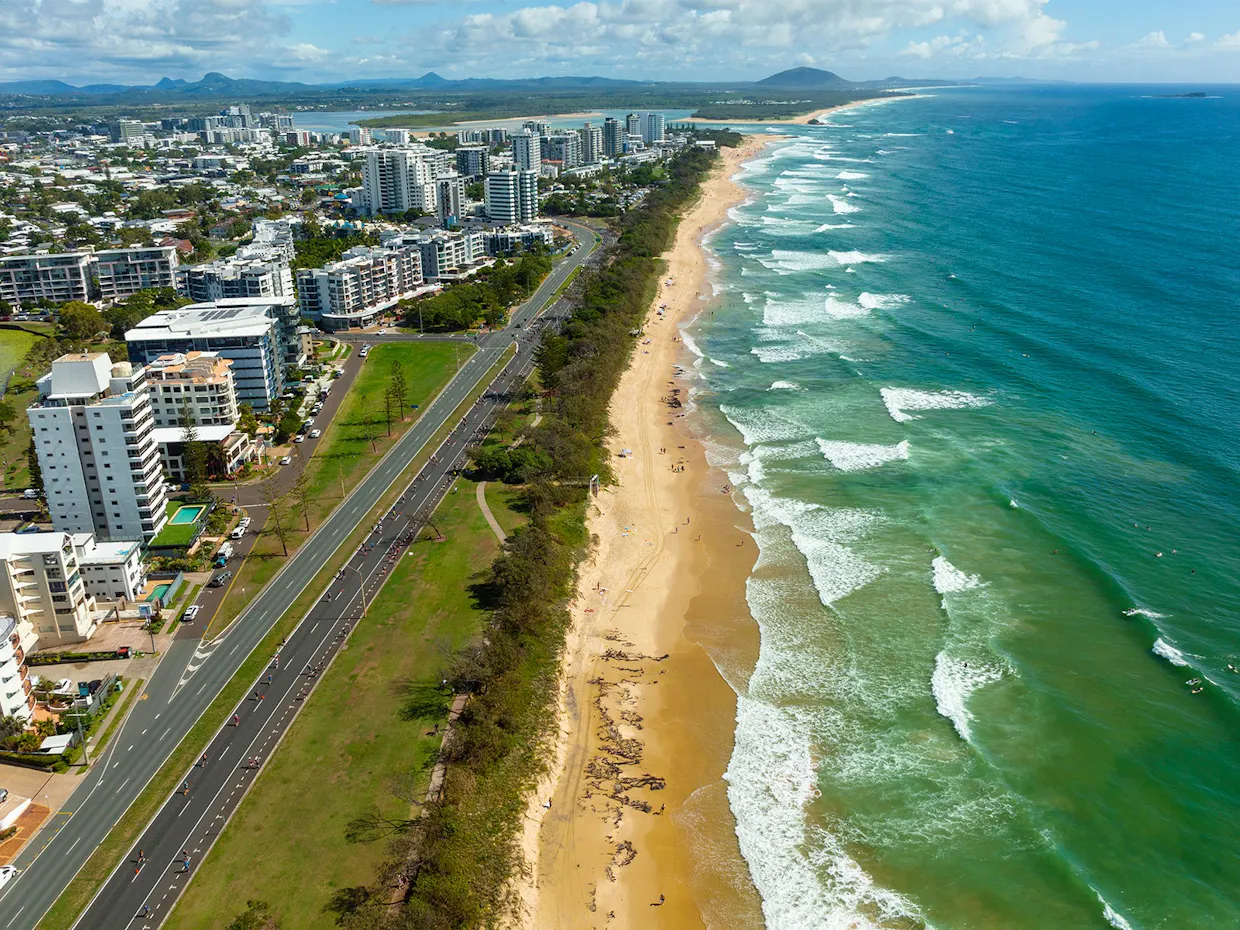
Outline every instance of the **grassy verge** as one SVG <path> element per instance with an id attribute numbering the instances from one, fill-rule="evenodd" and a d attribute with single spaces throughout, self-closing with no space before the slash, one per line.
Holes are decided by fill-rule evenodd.
<path id="1" fill-rule="evenodd" d="M 436 521 L 448 542 L 432 543 L 427 532 L 410 550 L 369 608 L 369 613 L 320 684 L 168 921 L 168 928 L 225 928 L 241 909 L 239 902 L 257 898 L 267 902 L 283 930 L 323 927 L 331 916 L 325 912 L 336 892 L 370 882 L 383 859 L 386 845 L 378 836 L 365 843 L 346 840 L 351 822 L 374 815 L 397 822 L 410 816 L 410 798 L 422 798 L 441 738 L 435 725 L 445 719 L 449 698 L 438 686 L 448 657 L 478 635 L 485 615 L 470 593 L 500 549 L 476 504 L 474 483 L 461 481 L 436 512 Z M 506 527 L 518 523 L 519 515 L 502 508 L 496 515 Z M 306 863 L 314 863 L 315 881 L 305 882 Z M 324 802 L 306 806 L 305 798 L 324 796 Z M 262 856 L 253 856 L 254 842 L 262 844 Z"/>
<path id="2" fill-rule="evenodd" d="M 458 351 L 462 365 L 474 349 L 438 343 L 386 344 L 374 347 L 306 467 L 312 502 L 309 532 L 301 514 L 285 514 L 285 523 L 293 528 L 288 542 L 291 555 L 411 426 L 456 372 Z M 264 526 L 255 545 L 239 569 L 223 604 L 213 617 L 210 632 L 218 633 L 234 620 L 284 564 L 283 547 L 269 526 Z M 408 386 L 405 422 L 393 422 L 391 436 L 386 436 L 382 394 L 390 376 L 392 363 L 399 362 L 405 370 Z M 421 410 L 411 411 L 407 403 L 419 403 Z"/>
<path id="3" fill-rule="evenodd" d="M 469 409 L 512 356 L 511 347 L 459 406 L 383 498 L 350 536 L 246 660 L 136 799 L 119 823 L 112 829 L 37 926 L 37 930 L 69 930 L 78 916 L 187 770 L 200 755 L 212 736 L 246 694 L 250 684 L 265 666 L 276 645 L 291 631 L 314 603 L 327 581 L 356 549 L 377 514 L 386 511 L 461 416 Z"/>
<path id="4" fill-rule="evenodd" d="M 142 689 L 144 679 L 137 679 L 125 682 L 126 693 L 118 708 L 95 744 L 90 747 L 91 751 L 97 753 L 101 752 L 127 715 L 133 702 Z"/>

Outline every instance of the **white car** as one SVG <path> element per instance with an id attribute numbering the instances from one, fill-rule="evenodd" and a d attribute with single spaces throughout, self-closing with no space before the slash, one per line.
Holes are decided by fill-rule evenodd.
<path id="1" fill-rule="evenodd" d="M 76 694 L 77 688 L 73 681 L 68 678 L 63 678 L 56 682 L 52 690 L 53 694 Z"/>
<path id="2" fill-rule="evenodd" d="M 378 335 L 386 335 L 388 331 L 387 331 L 386 327 L 382 329 L 378 330 Z"/>
<path id="3" fill-rule="evenodd" d="M 309 434 L 310 438 L 315 439 L 319 438 L 321 435 L 321 430 L 317 429 L 312 429 Z"/>
<path id="4" fill-rule="evenodd" d="M 280 465 L 290 465 L 292 462 L 292 455 L 287 455 L 282 457 L 280 461 Z"/>
<path id="5" fill-rule="evenodd" d="M 230 538 L 235 540 L 240 539 L 245 535 L 246 527 L 240 524 L 232 530 L 230 534 Z"/>
<path id="6" fill-rule="evenodd" d="M 195 604 L 186 608 L 180 620 L 184 623 L 188 623 L 193 621 L 201 610 L 200 605 Z"/>
<path id="7" fill-rule="evenodd" d="M 0 866 L 0 887 L 3 887 L 17 876 L 19 870 L 14 866 L 10 865 Z"/>
<path id="8" fill-rule="evenodd" d="M 304 442 L 306 438 L 304 434 L 299 434 L 295 436 L 293 441 L 296 443 L 300 443 Z"/>

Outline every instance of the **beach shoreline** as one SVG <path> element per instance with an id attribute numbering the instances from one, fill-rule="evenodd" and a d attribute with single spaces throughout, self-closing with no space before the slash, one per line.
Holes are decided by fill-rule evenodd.
<path id="1" fill-rule="evenodd" d="M 784 119 L 751 120 L 687 118 L 680 122 L 705 125 L 752 126 L 809 125 L 812 120 L 820 119 L 830 113 L 865 105 L 909 98 L 904 96 L 892 96 L 890 97 L 877 97 L 858 100 L 818 110 L 796 117 Z"/>
<path id="2" fill-rule="evenodd" d="M 595 546 L 581 569 L 561 671 L 557 737 L 548 773 L 529 800 L 521 843 L 527 866 L 515 890 L 519 904 L 511 926 L 564 927 L 706 927 L 704 914 L 723 906 L 729 914 L 759 914 L 758 901 L 740 855 L 722 776 L 730 758 L 737 696 L 710 659 L 712 647 L 723 642 L 741 664 L 757 661 L 758 634 L 745 602 L 745 583 L 758 552 L 728 492 L 726 474 L 711 469 L 686 417 L 691 358 L 680 338 L 680 327 L 700 313 L 712 296 L 703 240 L 747 194 L 731 177 L 774 138 L 749 135 L 738 149 L 722 149 L 722 162 L 707 179 L 697 202 L 682 218 L 639 343 L 611 403 L 617 486 L 605 488 L 592 503 L 587 525 Z"/>

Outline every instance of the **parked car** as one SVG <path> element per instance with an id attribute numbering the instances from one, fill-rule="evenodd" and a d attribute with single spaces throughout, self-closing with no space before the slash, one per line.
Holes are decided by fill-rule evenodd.
<path id="1" fill-rule="evenodd" d="M 9 795 L 8 789 L 4 788 L 0 788 L 0 804 L 4 803 L 8 799 Z"/>
<path id="2" fill-rule="evenodd" d="M 23 497 L 28 500 L 38 499 L 40 497 L 40 493 L 37 489 L 31 488 L 23 491 Z"/>
<path id="3" fill-rule="evenodd" d="M 248 528 L 248 526 L 243 522 L 233 529 L 230 534 L 230 538 L 235 540 L 240 539 L 244 536 Z"/>
<path id="4" fill-rule="evenodd" d="M 94 696 L 102 685 L 102 680 L 100 679 L 90 680 L 87 687 L 89 695 Z"/>
<path id="5" fill-rule="evenodd" d="M 16 877 L 18 870 L 15 866 L 10 865 L 0 866 L 0 888 L 4 887 L 5 885 Z"/>
<path id="6" fill-rule="evenodd" d="M 225 571 L 217 572 L 212 578 L 209 583 L 209 587 L 220 587 L 227 583 L 232 578 L 232 571 Z"/>
<path id="7" fill-rule="evenodd" d="M 295 436 L 293 441 L 296 443 L 300 443 L 304 442 L 306 437 L 305 434 L 300 433 Z"/>
<path id="8" fill-rule="evenodd" d="M 378 335 L 386 335 L 388 331 L 387 330 L 386 328 L 382 328 L 378 330 Z"/>
<path id="9" fill-rule="evenodd" d="M 321 435 L 321 430 L 317 429 L 312 429 L 309 434 L 310 438 L 315 439 L 319 438 Z"/>
<path id="10" fill-rule="evenodd" d="M 181 622 L 186 623 L 192 622 L 197 616 L 202 608 L 197 604 L 193 604 L 186 608 L 181 617 Z"/>
<path id="11" fill-rule="evenodd" d="M 292 455 L 287 455 L 282 457 L 280 461 L 280 465 L 290 465 L 292 462 Z"/>
<path id="12" fill-rule="evenodd" d="M 52 690 L 52 694 L 72 694 L 76 693 L 76 685 L 70 678 L 62 678 L 56 682 Z"/>

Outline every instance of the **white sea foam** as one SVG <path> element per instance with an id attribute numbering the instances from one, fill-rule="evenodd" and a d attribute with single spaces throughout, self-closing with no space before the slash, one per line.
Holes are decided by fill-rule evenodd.
<path id="1" fill-rule="evenodd" d="M 906 422 L 921 417 L 906 412 L 911 410 L 966 409 L 988 406 L 992 401 L 961 391 L 950 390 L 931 392 L 909 389 L 885 387 L 881 389 L 880 393 L 891 417 L 898 422 Z"/>
<path id="2" fill-rule="evenodd" d="M 825 311 L 832 319 L 849 319 L 868 315 L 869 311 L 860 305 L 839 298 L 832 293 L 827 299 Z"/>
<path id="3" fill-rule="evenodd" d="M 728 363 L 721 360 L 716 359 L 712 357 L 708 360 L 713 364 L 722 368 L 727 368 L 731 367 Z"/>
<path id="4" fill-rule="evenodd" d="M 822 224 L 814 229 L 815 234 L 830 230 L 856 228 L 856 224 L 848 223 L 840 223 L 838 224 Z"/>
<path id="5" fill-rule="evenodd" d="M 1104 919 L 1116 930 L 1134 930 L 1133 926 L 1109 904 L 1098 890 L 1094 888 L 1095 895 L 1102 906 Z"/>
<path id="6" fill-rule="evenodd" d="M 781 275 L 787 275 L 802 272 L 823 270 L 835 266 L 835 259 L 828 254 L 793 250 L 773 249 L 769 258 L 757 256 L 758 260 L 764 267 Z"/>
<path id="7" fill-rule="evenodd" d="M 809 432 L 806 426 L 778 412 L 765 407 L 750 407 L 722 404 L 719 409 L 734 427 L 740 432 L 745 445 L 751 447 L 761 443 L 782 442 L 805 438 Z"/>
<path id="8" fill-rule="evenodd" d="M 983 584 L 977 576 L 967 574 L 953 565 L 945 558 L 937 555 L 932 561 L 933 583 L 936 591 L 942 595 L 961 592 L 979 587 Z"/>
<path id="9" fill-rule="evenodd" d="M 870 469 L 895 461 L 906 461 L 909 455 L 909 444 L 907 440 L 894 445 L 856 443 L 818 438 L 816 441 L 823 456 L 838 470 L 848 472 Z"/>
<path id="10" fill-rule="evenodd" d="M 781 524 L 790 530 L 793 542 L 804 558 L 820 600 L 826 606 L 830 606 L 878 577 L 883 570 L 869 562 L 846 544 L 857 541 L 878 519 L 876 515 L 859 509 L 831 508 L 795 499 L 776 497 L 764 488 L 749 486 L 744 491 L 758 529 L 775 524 Z"/>
<path id="11" fill-rule="evenodd" d="M 874 253 L 865 253 L 858 251 L 829 251 L 829 255 L 840 265 L 846 265 L 870 263 L 882 263 L 887 261 L 887 256 Z"/>
<path id="12" fill-rule="evenodd" d="M 952 721 L 957 732 L 966 742 L 970 741 L 972 716 L 967 707 L 968 698 L 976 691 L 988 684 L 1001 678 L 1003 673 L 1000 668 L 968 663 L 949 655 L 945 650 L 937 654 L 931 685 L 938 713 Z"/>
<path id="13" fill-rule="evenodd" d="M 849 170 L 842 170 L 835 176 L 837 179 L 849 181 L 850 180 L 858 180 L 865 179 L 870 176 L 866 173 Z"/>
<path id="14" fill-rule="evenodd" d="M 858 298 L 859 305 L 869 310 L 888 310 L 909 302 L 910 298 L 906 295 L 898 294 L 875 294 L 864 292 Z"/>
<path id="15" fill-rule="evenodd" d="M 777 380 L 772 383 L 768 390 L 786 390 L 799 391 L 804 390 L 794 382 L 789 381 Z"/>
<path id="16" fill-rule="evenodd" d="M 828 200 L 832 203 L 834 213 L 839 214 L 851 214 L 860 212 L 860 208 L 851 203 L 845 198 L 835 194 L 828 194 Z"/>
<path id="17" fill-rule="evenodd" d="M 784 345 L 785 346 L 759 346 L 751 348 L 751 353 L 757 357 L 760 362 L 768 364 L 795 361 L 807 357 L 805 353 L 797 347 Z"/>
<path id="18" fill-rule="evenodd" d="M 1151 651 L 1156 655 L 1165 659 L 1173 665 L 1180 667 L 1186 667 L 1190 665 L 1182 651 L 1169 643 L 1161 637 L 1156 639 Z"/>
<path id="19" fill-rule="evenodd" d="M 700 359 L 706 357 L 696 343 L 692 335 L 683 328 L 679 329 L 682 342 L 690 351 L 694 355 Z"/>
<path id="20" fill-rule="evenodd" d="M 1143 616 L 1150 619 L 1163 619 L 1167 615 L 1144 608 L 1134 607 L 1123 611 L 1124 616 Z"/>

